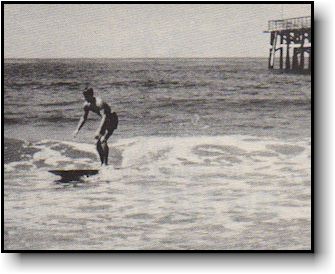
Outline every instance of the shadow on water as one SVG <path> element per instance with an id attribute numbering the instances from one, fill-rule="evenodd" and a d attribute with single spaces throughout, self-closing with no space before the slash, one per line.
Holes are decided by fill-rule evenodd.
<path id="1" fill-rule="evenodd" d="M 65 180 L 59 179 L 61 180 L 55 180 L 54 183 L 60 187 L 63 188 L 75 187 L 79 187 L 83 185 L 84 185 L 85 181 L 81 179 L 75 180 Z"/>
<path id="2" fill-rule="evenodd" d="M 76 186 L 79 184 L 85 182 L 81 179 L 85 178 L 98 174 L 98 170 L 51 170 L 48 172 L 50 172 L 61 177 L 60 179 L 55 181 L 58 185 L 59 184 L 66 186 Z"/>

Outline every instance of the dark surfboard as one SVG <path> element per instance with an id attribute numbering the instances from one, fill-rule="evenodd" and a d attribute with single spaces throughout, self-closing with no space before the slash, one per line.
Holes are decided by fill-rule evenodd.
<path id="1" fill-rule="evenodd" d="M 91 170 L 87 169 L 85 170 L 81 170 L 77 169 L 79 170 L 49 170 L 50 173 L 60 176 L 61 178 L 60 182 L 67 182 L 76 181 L 80 181 L 81 177 L 85 176 L 86 177 L 87 177 L 98 174 L 99 170 Z"/>

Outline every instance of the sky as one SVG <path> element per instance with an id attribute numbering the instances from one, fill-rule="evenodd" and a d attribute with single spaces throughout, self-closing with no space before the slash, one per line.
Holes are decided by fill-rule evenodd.
<path id="1" fill-rule="evenodd" d="M 142 58 L 213 57 L 264 57 L 268 56 L 269 40 L 269 34 L 263 32 L 267 27 L 267 21 L 269 20 L 311 15 L 311 6 L 306 4 L 189 4 L 40 4 L 5 4 L 4 11 L 4 52 L 5 58 Z"/>

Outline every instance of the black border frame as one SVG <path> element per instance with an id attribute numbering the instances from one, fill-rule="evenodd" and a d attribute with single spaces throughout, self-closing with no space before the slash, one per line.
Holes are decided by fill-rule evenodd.
<path id="1" fill-rule="evenodd" d="M 212 253 L 218 254 L 219 253 L 315 253 L 315 241 L 314 236 L 315 232 L 314 215 L 315 210 L 314 205 L 315 204 L 314 193 L 314 63 L 315 59 L 314 48 L 314 1 L 1 1 L 1 32 L 2 36 L 1 43 L 1 124 L 1 159 L 2 163 L 1 168 L 1 228 L 1 253 L 81 253 L 184 253 L 188 254 L 203 253 L 207 254 Z M 149 4 L 190 4 L 188 5 L 197 4 L 311 4 L 311 32 L 312 36 L 311 41 L 312 45 L 311 50 L 312 57 L 311 72 L 311 249 L 307 250 L 5 250 L 4 247 L 4 122 L 4 92 L 3 94 L 4 86 L 4 5 L 8 5 L 11 4 L 88 4 Z"/>

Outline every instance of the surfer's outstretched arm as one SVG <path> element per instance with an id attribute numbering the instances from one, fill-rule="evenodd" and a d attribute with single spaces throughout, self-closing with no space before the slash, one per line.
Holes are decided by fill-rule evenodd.
<path id="1" fill-rule="evenodd" d="M 89 110 L 85 105 L 84 109 L 84 113 L 80 119 L 77 127 L 74 133 L 74 136 L 76 136 L 85 123 L 87 119 L 89 111 Z"/>

